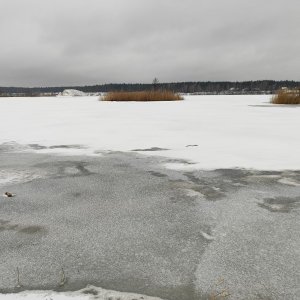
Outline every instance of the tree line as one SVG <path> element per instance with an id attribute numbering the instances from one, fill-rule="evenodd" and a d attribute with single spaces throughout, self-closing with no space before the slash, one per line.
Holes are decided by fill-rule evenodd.
<path id="1" fill-rule="evenodd" d="M 231 93 L 235 94 L 272 93 L 284 87 L 291 89 L 300 87 L 300 82 L 294 81 L 284 81 L 262 80 L 257 81 L 250 81 L 234 82 L 226 81 L 214 82 L 210 81 L 204 82 L 185 82 L 163 83 L 155 82 L 155 88 L 160 89 L 169 90 L 180 93 L 193 93 L 222 94 Z M 36 87 L 32 88 L 18 87 L 0 87 L 0 95 L 5 96 L 16 94 L 22 94 L 28 96 L 33 96 L 43 94 L 53 94 L 61 92 L 66 89 L 76 89 L 88 93 L 101 93 L 113 91 L 141 91 L 153 89 L 153 84 L 131 83 L 115 84 L 111 83 L 107 84 L 86 86 L 73 86 L 51 87 Z"/>

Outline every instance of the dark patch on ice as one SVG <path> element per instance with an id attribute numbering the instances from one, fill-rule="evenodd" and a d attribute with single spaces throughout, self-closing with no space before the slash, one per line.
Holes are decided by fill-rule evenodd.
<path id="1" fill-rule="evenodd" d="M 180 199 L 181 198 L 172 196 L 171 198 L 170 196 L 170 200 L 172 203 L 176 203 L 180 201 Z"/>
<path id="2" fill-rule="evenodd" d="M 275 198 L 265 198 L 263 203 L 258 203 L 258 205 L 262 208 L 269 210 L 271 212 L 277 212 L 288 213 L 300 206 L 300 197 L 293 198 L 283 197 L 277 197 Z"/>
<path id="3" fill-rule="evenodd" d="M 48 147 L 38 144 L 29 144 L 28 146 L 33 149 L 36 150 L 41 150 L 49 148 Z"/>
<path id="4" fill-rule="evenodd" d="M 188 179 L 194 183 L 199 184 L 204 182 L 199 178 L 197 177 L 192 173 L 189 173 L 188 172 L 184 173 L 184 174 Z"/>
<path id="5" fill-rule="evenodd" d="M 36 164 L 35 167 L 48 168 L 55 168 L 53 177 L 73 177 L 88 176 L 94 174 L 94 173 L 89 170 L 88 167 L 89 163 L 82 161 L 58 161 L 60 162 L 50 163 L 46 163 Z"/>
<path id="6" fill-rule="evenodd" d="M 10 224 L 10 221 L 4 220 L 0 220 L 0 232 L 3 231 L 13 231 L 24 234 L 35 234 L 44 231 L 44 228 L 40 226 L 35 225 L 27 226 L 22 226 L 18 224 Z"/>
<path id="7" fill-rule="evenodd" d="M 83 194 L 79 192 L 76 192 L 72 193 L 72 196 L 76 198 L 80 197 L 80 196 Z"/>
<path id="8" fill-rule="evenodd" d="M 139 149 L 134 149 L 130 151 L 139 152 L 146 151 L 144 152 L 149 151 L 166 151 L 170 149 L 161 148 L 157 147 L 151 147 L 153 148 Z"/>
<path id="9" fill-rule="evenodd" d="M 257 172 L 252 173 L 254 172 L 251 173 L 254 175 L 265 176 L 265 175 L 269 176 L 280 175 L 283 173 L 279 171 L 259 171 Z"/>
<path id="10" fill-rule="evenodd" d="M 84 149 L 87 148 L 81 145 L 76 145 L 76 144 L 74 145 L 54 145 L 47 148 L 52 149 Z"/>
<path id="11" fill-rule="evenodd" d="M 185 147 L 198 147 L 200 145 L 188 145 Z"/>
<path id="12" fill-rule="evenodd" d="M 10 221 L 6 220 L 0 220 L 0 231 L 12 231 L 17 230 L 18 226 L 17 224 L 10 224 Z"/>
<path id="13" fill-rule="evenodd" d="M 150 174 L 157 177 L 167 177 L 167 175 L 165 174 L 153 171 L 149 171 Z"/>
<path id="14" fill-rule="evenodd" d="M 10 142 L 7 142 L 0 144 L 0 152 L 4 153 L 15 152 L 22 151 L 26 150 L 26 147 L 17 143 L 14 141 Z"/>
<path id="15" fill-rule="evenodd" d="M 250 175 L 251 173 L 250 171 L 243 169 L 218 169 L 217 171 L 221 172 L 222 175 L 233 178 L 241 178 Z"/>
<path id="16" fill-rule="evenodd" d="M 72 145 L 56 145 L 50 146 L 48 147 L 43 145 L 37 144 L 28 144 L 27 146 L 31 148 L 32 149 L 36 150 L 53 149 L 83 149 L 87 148 L 85 146 L 76 144 Z"/>
<path id="17" fill-rule="evenodd" d="M 259 171 L 240 169 L 216 169 L 217 172 L 228 179 L 237 180 L 241 182 L 246 183 L 246 178 L 248 177 L 269 176 L 281 176 L 282 174 L 282 172 L 278 171 Z"/>
<path id="18" fill-rule="evenodd" d="M 4 225 L 0 225 L 0 231 L 15 231 L 18 227 L 18 225 L 14 225 L 6 224 Z"/>
<path id="19" fill-rule="evenodd" d="M 83 176 L 90 175 L 93 173 L 91 172 L 86 168 L 86 164 L 82 163 L 78 163 L 77 162 L 76 167 L 79 172 L 79 175 L 85 175 Z"/>
<path id="20" fill-rule="evenodd" d="M 96 150 L 92 153 L 97 154 L 103 154 L 103 151 L 99 150 Z"/>
<path id="21" fill-rule="evenodd" d="M 83 293 L 81 294 L 92 295 L 96 296 L 100 293 L 98 291 L 92 288 L 89 288 L 87 289 L 81 292 Z"/>
<path id="22" fill-rule="evenodd" d="M 200 193 L 205 196 L 206 199 L 210 201 L 216 201 L 221 199 L 225 197 L 226 196 L 225 193 L 222 192 L 214 189 L 212 187 L 208 186 L 200 185 L 202 186 L 196 186 L 191 189 L 193 190 Z"/>
<path id="23" fill-rule="evenodd" d="M 217 169 L 216 171 L 220 173 L 224 177 L 232 179 L 236 179 L 240 180 L 251 174 L 249 171 L 242 169 Z"/>
<path id="24" fill-rule="evenodd" d="M 31 149 L 36 150 L 55 149 L 85 149 L 88 147 L 81 145 L 77 144 L 69 145 L 57 145 L 49 146 L 49 147 L 35 143 L 25 145 L 19 144 L 13 141 L 12 142 L 8 142 L 1 144 L 0 145 L 0 152 L 17 152 L 26 150 Z"/>
<path id="25" fill-rule="evenodd" d="M 212 178 L 207 177 L 203 178 L 201 177 L 197 177 L 194 173 L 190 172 L 189 172 L 184 173 L 184 174 L 193 185 L 189 186 L 188 188 L 203 195 L 206 199 L 207 200 L 212 201 L 216 201 L 221 199 L 225 197 L 226 196 L 225 191 L 230 188 L 228 187 L 234 188 L 230 185 L 232 184 L 222 182 L 222 178 L 218 177 L 210 177 Z"/>
<path id="26" fill-rule="evenodd" d="M 9 223 L 10 221 L 0 219 L 0 225 L 4 225 Z"/>
<path id="27" fill-rule="evenodd" d="M 167 158 L 166 163 L 182 164 L 190 165 L 194 165 L 196 163 L 183 159 L 168 159 Z"/>
<path id="28" fill-rule="evenodd" d="M 19 233 L 30 234 L 35 234 L 40 232 L 43 231 L 43 227 L 39 226 L 28 226 L 21 228 L 19 231 Z"/>
<path id="29" fill-rule="evenodd" d="M 125 152 L 119 151 L 105 151 L 107 152 L 99 151 L 95 151 L 95 153 L 103 154 L 108 155 L 123 155 L 124 153 Z"/>

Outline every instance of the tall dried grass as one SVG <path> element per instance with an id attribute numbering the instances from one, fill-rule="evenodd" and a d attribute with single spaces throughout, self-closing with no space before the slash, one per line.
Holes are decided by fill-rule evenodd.
<path id="1" fill-rule="evenodd" d="M 285 90 L 279 90 L 276 95 L 272 98 L 271 103 L 276 104 L 290 104 L 295 105 L 300 104 L 300 87 L 299 89 Z"/>
<path id="2" fill-rule="evenodd" d="M 165 90 L 151 90 L 151 91 L 129 92 L 110 92 L 102 96 L 100 100 L 105 101 L 135 101 L 139 102 L 156 101 L 174 101 L 183 100 L 184 98 L 180 95 L 171 91 Z"/>

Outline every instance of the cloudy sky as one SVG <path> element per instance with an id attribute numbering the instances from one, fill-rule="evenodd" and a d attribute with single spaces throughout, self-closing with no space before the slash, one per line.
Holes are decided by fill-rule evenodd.
<path id="1" fill-rule="evenodd" d="M 158 77 L 161 82 L 182 81 L 255 80 L 259 79 L 292 80 L 300 80 L 300 0 L 294 0 L 0 0 L 0 86 L 41 86 L 74 85 L 128 82 L 151 82 L 154 77 Z"/>

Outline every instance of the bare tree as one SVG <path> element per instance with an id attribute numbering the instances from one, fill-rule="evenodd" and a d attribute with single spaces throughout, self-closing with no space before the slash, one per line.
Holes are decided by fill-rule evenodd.
<path id="1" fill-rule="evenodd" d="M 159 82 L 158 78 L 155 77 L 152 82 L 153 88 L 155 90 L 157 90 Z"/>

